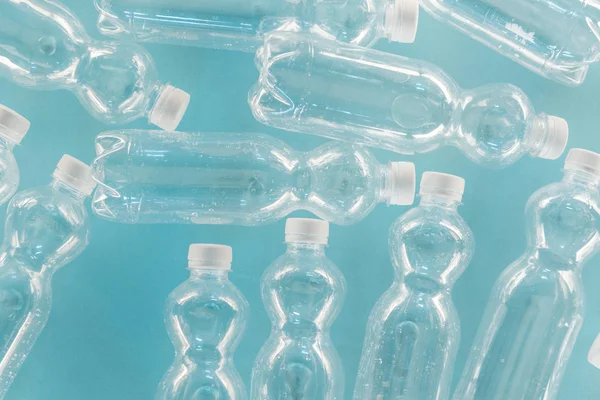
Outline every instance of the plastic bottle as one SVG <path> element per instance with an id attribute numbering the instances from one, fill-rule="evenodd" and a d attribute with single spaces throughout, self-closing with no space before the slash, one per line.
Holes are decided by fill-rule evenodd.
<path id="1" fill-rule="evenodd" d="M 329 330 L 340 311 L 345 297 L 345 279 L 340 270 L 325 254 L 329 233 L 329 225 L 322 220 L 290 218 L 286 221 L 285 236 L 287 251 L 266 270 L 262 278 L 261 287 L 262 298 L 272 323 L 271 335 L 260 351 L 255 362 L 252 374 L 251 400 L 298 399 L 344 400 L 344 373 L 342 363 L 329 335 Z"/>
<path id="2" fill-rule="evenodd" d="M 395 270 L 394 282 L 378 301 L 370 315 L 354 393 L 354 400 L 426 399 L 431 400 L 440 400 L 449 398 L 454 364 L 460 340 L 460 322 L 451 297 L 451 287 L 468 265 L 474 252 L 474 239 L 471 230 L 456 210 L 461 201 L 465 183 L 463 179 L 456 176 L 432 172 L 425 172 L 421 181 L 420 192 L 421 200 L 419 206 L 407 212 L 394 223 L 390 232 L 390 251 Z"/>
<path id="3" fill-rule="evenodd" d="M 154 42 L 253 52 L 260 46 L 267 33 L 277 31 L 305 31 L 328 38 L 368 46 L 385 37 L 390 41 L 412 43 L 416 34 L 418 18 L 418 0 L 356 0 L 334 1 L 246 0 L 203 1 L 175 0 L 132 1 L 128 0 L 94 0 L 100 13 L 98 28 L 103 34 L 115 37 L 131 37 L 140 42 Z"/>
<path id="4" fill-rule="evenodd" d="M 528 248 L 524 254 L 504 271 L 494 286 L 454 398 L 458 400 L 483 399 L 509 399 L 514 400 L 555 399 L 561 379 L 583 320 L 584 296 L 581 274 L 583 265 L 600 247 L 599 217 L 600 155 L 582 149 L 572 149 L 567 157 L 562 181 L 544 187 L 530 197 L 525 214 Z"/>
<path id="5" fill-rule="evenodd" d="M 245 298 L 229 280 L 228 275 L 231 270 L 232 250 L 229 246 L 209 244 L 192 244 L 189 249 L 189 262 L 190 278 L 171 293 L 166 301 L 165 314 L 167 330 L 175 348 L 175 360 L 161 382 L 155 400 L 196 399 L 243 400 L 247 399 L 247 393 L 243 382 L 233 363 L 233 354 L 242 336 L 246 323 L 249 306 Z"/>
<path id="6" fill-rule="evenodd" d="M 600 334 L 599 334 L 594 341 L 588 353 L 588 362 L 593 365 L 597 368 L 600 369 Z"/>
<path id="7" fill-rule="evenodd" d="M 431 151 L 443 145 L 456 146 L 475 162 L 493 167 L 501 167 L 514 163 L 525 155 L 549 159 L 557 159 L 564 150 L 568 136 L 568 125 L 563 119 L 545 114 L 536 114 L 525 94 L 515 86 L 504 84 L 491 85 L 472 90 L 462 90 L 440 68 L 429 63 L 399 56 L 293 33 L 278 33 L 269 36 L 262 48 L 258 50 L 256 62 L 260 73 L 259 81 L 249 93 L 249 102 L 256 119 L 264 124 L 283 129 L 338 139 L 406 154 L 421 153 Z"/>
<path id="8" fill-rule="evenodd" d="M 60 3 L 49 0 L 7 0 L 0 3 L 0 74 L 25 87 L 48 90 L 65 89 L 73 91 L 90 114 L 103 122 L 123 124 L 148 115 L 149 122 L 167 130 L 174 130 L 182 118 L 190 99 L 188 94 L 167 84 L 160 83 L 152 58 L 147 51 L 134 43 L 92 41 L 75 15 Z"/>
<path id="9" fill-rule="evenodd" d="M 15 193 L 18 188 L 20 179 L 20 174 L 18 165 L 13 154 L 14 147 L 19 144 L 28 131 L 31 123 L 25 118 L 16 112 L 0 103 L 0 205 L 6 203 Z"/>
<path id="10" fill-rule="evenodd" d="M 464 33 L 537 73 L 555 81 L 568 85 L 578 85 L 584 81 L 589 65 L 600 59 L 600 9 L 596 0 L 539 0 L 533 1 L 511 0 L 487 0 L 483 1 L 461 0 L 420 0 L 421 6 L 434 17 L 453 26 Z"/>
<path id="11" fill-rule="evenodd" d="M 45 325 L 49 317 L 52 299 L 51 282 L 54 272 L 80 255 L 87 245 L 89 238 L 89 221 L 84 201 L 92 192 L 95 185 L 89 166 L 70 156 L 64 155 L 58 164 L 50 184 L 40 188 L 22 191 L 14 196 L 8 206 L 5 227 L 5 237 L 0 254 L 0 398 L 4 397 L 9 387 Z"/>
<path id="12" fill-rule="evenodd" d="M 111 221 L 130 223 L 181 223 L 258 225 L 277 221 L 297 209 L 307 210 L 326 220 L 341 224 L 351 224 L 365 218 L 380 201 L 395 205 L 408 205 L 414 201 L 414 165 L 410 163 L 392 163 L 383 166 L 364 148 L 333 141 L 307 153 L 296 152 L 281 141 L 265 135 L 245 133 L 179 133 L 174 135 L 159 131 L 143 131 L 129 130 L 108 132 L 99 135 L 96 140 L 97 157 L 93 164 L 95 176 L 101 183 L 93 198 L 93 209 L 96 214 Z"/>

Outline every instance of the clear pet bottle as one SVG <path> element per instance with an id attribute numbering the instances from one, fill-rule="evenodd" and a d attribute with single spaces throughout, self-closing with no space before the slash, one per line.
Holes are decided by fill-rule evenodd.
<path id="1" fill-rule="evenodd" d="M 49 0 L 5 0 L 0 3 L 0 74 L 18 84 L 30 88 L 49 90 L 67 89 L 75 93 L 82 104 L 92 116 L 104 122 L 123 124 L 145 116 L 154 124 L 165 130 L 175 130 L 184 114 L 190 99 L 189 95 L 181 90 L 158 81 L 158 75 L 150 54 L 135 43 L 94 41 L 86 33 L 82 25 L 74 14 L 60 3 Z"/>
<path id="2" fill-rule="evenodd" d="M 25 118 L 11 109 L 1 104 L 0 105 L 0 205 L 6 203 L 15 193 L 18 188 L 20 179 L 20 173 L 19 168 L 13 153 L 14 147 L 19 144 L 28 131 L 31 123 Z"/>
<path id="3" fill-rule="evenodd" d="M 457 400 L 493 399 L 528 400 L 551 400 L 556 398 L 560 382 L 583 321 L 584 313 L 584 289 L 581 275 L 583 265 L 600 249 L 600 192 L 600 155 L 586 150 L 572 149 L 567 157 L 562 181 L 543 187 L 530 197 L 525 212 L 525 221 L 527 229 L 528 247 L 524 254 L 505 270 L 494 285 L 477 334 L 454 397 Z"/>
<path id="4" fill-rule="evenodd" d="M 451 295 L 452 286 L 469 264 L 474 251 L 474 239 L 471 230 L 457 211 L 461 201 L 465 183 L 463 179 L 452 175 L 430 172 L 425 172 L 421 181 L 419 205 L 406 213 L 393 224 L 390 233 L 390 251 L 395 270 L 395 281 L 378 301 L 370 315 L 354 393 L 354 400 L 394 400 L 398 399 L 423 400 L 445 400 L 449 398 L 454 366 L 460 339 L 460 322 Z"/>
<path id="5" fill-rule="evenodd" d="M 256 61 L 260 74 L 258 82 L 249 92 L 249 103 L 256 119 L 264 124 L 286 130 L 317 135 L 406 154 L 430 152 L 444 145 L 455 146 L 473 161 L 491 167 L 502 167 L 512 164 L 526 155 L 547 159 L 556 159 L 563 153 L 568 139 L 568 126 L 565 120 L 542 113 L 536 113 L 527 96 L 517 87 L 507 84 L 490 85 L 470 90 L 462 89 L 440 68 L 430 63 L 301 34 L 289 33 L 277 33 L 269 36 L 257 54 Z"/>
<path id="6" fill-rule="evenodd" d="M 233 363 L 233 354 L 243 334 L 248 314 L 249 305 L 244 297 L 227 277 L 231 270 L 232 250 L 229 246 L 209 244 L 192 244 L 189 250 L 189 262 L 190 278 L 171 293 L 166 301 L 165 314 L 167 330 L 175 348 L 175 359 L 160 384 L 156 396 L 156 400 L 190 400 L 194 399 L 229 400 L 247 400 L 247 393 L 243 382 Z"/>
<path id="7" fill-rule="evenodd" d="M 274 222 L 299 209 L 310 211 L 323 219 L 344 225 L 356 223 L 368 215 L 377 204 L 408 205 L 413 203 L 415 187 L 415 172 L 413 163 L 404 162 L 380 163 L 363 147 L 333 141 L 306 153 L 295 151 L 283 142 L 265 135 L 246 133 L 187 133 L 179 132 L 175 135 L 162 131 L 125 130 L 102 133 L 96 139 L 97 157 L 93 164 L 95 177 L 101 183 L 93 198 L 93 209 L 96 214 L 111 221 L 126 223 L 177 223 L 259 225 Z"/>
<path id="8" fill-rule="evenodd" d="M 329 330 L 340 311 L 344 301 L 346 281 L 340 270 L 324 253 L 330 231 L 327 222 L 321 220 L 291 218 L 286 221 L 285 236 L 287 251 L 264 272 L 261 285 L 262 298 L 272 323 L 272 333 L 257 356 L 252 373 L 251 400 L 317 399 L 324 400 L 344 400 L 344 373 L 342 363 L 329 335 Z"/>

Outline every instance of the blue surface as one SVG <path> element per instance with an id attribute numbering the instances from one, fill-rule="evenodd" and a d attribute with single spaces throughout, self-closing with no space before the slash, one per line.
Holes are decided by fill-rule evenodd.
<path id="1" fill-rule="evenodd" d="M 145 400 L 153 398 L 157 384 L 172 361 L 173 350 L 163 325 L 163 304 L 168 293 L 187 277 L 187 246 L 193 242 L 214 242 L 234 246 L 234 263 L 231 278 L 248 299 L 252 310 L 251 319 L 234 361 L 248 385 L 253 360 L 271 329 L 259 295 L 259 281 L 264 268 L 283 252 L 283 222 L 259 228 L 227 226 L 131 226 L 114 224 L 92 217 L 92 242 L 83 255 L 57 273 L 54 280 L 54 303 L 49 322 L 8 393 L 6 400 Z M 462 324 L 462 343 L 454 374 L 457 381 L 492 285 L 503 269 L 525 250 L 523 212 L 526 200 L 538 187 L 560 179 L 563 158 L 552 162 L 528 158 L 503 171 L 485 170 L 471 163 L 456 150 L 449 148 L 413 158 L 419 172 L 435 170 L 457 174 L 467 179 L 467 190 L 460 211 L 472 228 L 477 241 L 475 258 L 453 291 Z M 379 49 L 429 60 L 441 66 L 465 88 L 496 82 L 509 82 L 520 86 L 531 98 L 537 110 L 566 118 L 571 127 L 570 147 L 581 147 L 600 152 L 600 138 L 597 128 L 600 105 L 600 65 L 594 66 L 582 88 L 567 88 L 543 79 L 422 13 L 419 35 L 414 45 L 379 44 Z M 192 94 L 192 102 L 179 130 L 198 131 L 260 131 L 274 134 L 299 149 L 309 150 L 324 142 L 318 138 L 266 129 L 254 121 L 246 103 L 246 92 L 257 77 L 252 54 L 152 45 L 147 47 L 153 55 L 162 78 Z M 348 227 L 332 226 L 328 254 L 345 274 L 348 284 L 348 299 L 331 335 L 345 363 L 348 399 L 351 395 L 363 341 L 366 320 L 374 303 L 392 281 L 392 269 L 388 254 L 387 236 L 390 225 L 406 209 L 380 206 L 362 223 Z M 90 162 L 94 155 L 93 141 L 96 134 L 110 128 L 90 118 L 70 92 L 34 92 L 0 79 L 0 102 L 30 118 L 33 127 L 15 154 L 22 170 L 21 188 L 46 184 L 56 163 L 64 152 Z M 600 399 L 600 371 L 586 362 L 587 351 L 600 328 L 600 258 L 595 257 L 584 271 L 587 294 L 586 318 L 562 384 L 559 400 Z M 91 1 L 68 0 L 67 5 L 80 16 L 91 35 L 100 38 L 95 28 L 96 13 Z M 401 156 L 376 150 L 380 161 L 401 160 Z M 147 127 L 144 120 L 129 127 Z M 0 215 L 3 219 L 6 207 L 0 208 Z"/>

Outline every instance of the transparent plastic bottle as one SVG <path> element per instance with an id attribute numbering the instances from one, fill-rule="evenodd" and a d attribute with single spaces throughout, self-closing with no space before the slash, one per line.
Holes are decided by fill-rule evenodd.
<path id="1" fill-rule="evenodd" d="M 260 74 L 259 82 L 249 92 L 249 102 L 256 119 L 264 124 L 287 130 L 318 135 L 384 149 L 405 154 L 421 153 L 431 151 L 443 145 L 456 146 L 475 162 L 493 167 L 501 167 L 514 163 L 525 155 L 549 159 L 557 159 L 564 150 L 568 136 L 568 125 L 562 118 L 536 113 L 526 95 L 517 87 L 506 84 L 489 85 L 472 90 L 462 90 L 438 67 L 426 62 L 295 33 L 277 33 L 269 36 L 262 48 L 258 50 L 256 61 Z"/>
<path id="2" fill-rule="evenodd" d="M 597 368 L 600 369 L 600 334 L 599 334 L 594 341 L 588 353 L 588 362 L 593 365 Z"/>
<path id="3" fill-rule="evenodd" d="M 73 91 L 90 114 L 103 122 L 123 124 L 148 115 L 149 122 L 167 130 L 174 130 L 181 120 L 189 102 L 188 94 L 167 84 L 160 83 L 151 55 L 138 45 L 132 43 L 92 41 L 75 15 L 60 3 L 49 0 L 5 0 L 0 3 L 0 74 L 25 87 L 48 90 L 65 89 Z"/>
<path id="4" fill-rule="evenodd" d="M 243 382 L 233 363 L 233 354 L 241 338 L 245 328 L 249 306 L 246 300 L 236 287 L 230 282 L 228 275 L 231 270 L 232 252 L 231 247 L 211 244 L 192 244 L 189 250 L 189 262 L 190 278 L 171 293 L 166 301 L 165 314 L 167 330 L 175 348 L 175 360 L 160 383 L 155 400 L 190 400 L 194 399 L 243 400 L 247 399 L 247 393 Z"/>
<path id="5" fill-rule="evenodd" d="M 367 46 L 384 37 L 397 42 L 413 42 L 416 34 L 418 18 L 418 0 L 364 0 L 322 1 L 272 0 L 149 0 L 145 1 L 131 0 L 94 0 L 100 13 L 98 27 L 103 34 L 115 37 L 131 37 L 140 42 L 154 42 L 253 52 L 260 46 L 267 33 L 275 31 L 305 31 L 328 38 Z"/>
<path id="6" fill-rule="evenodd" d="M 555 399 L 561 379 L 583 320 L 584 310 L 584 297 L 581 273 L 583 264 L 600 248 L 600 192 L 600 155 L 582 149 L 572 149 L 566 160 L 563 180 L 538 190 L 529 200 L 525 214 L 528 242 L 528 250 L 504 271 L 494 286 L 454 398 L 458 400 L 482 399 L 547 400 Z"/>
<path id="7" fill-rule="evenodd" d="M 25 118 L 16 112 L 0 103 L 0 205 L 6 203 L 15 193 L 18 188 L 20 179 L 20 173 L 19 168 L 13 153 L 14 147 L 19 144 L 28 131 L 31 123 Z"/>
<path id="8" fill-rule="evenodd" d="M 46 323 L 50 313 L 52 298 L 51 282 L 54 272 L 80 255 L 87 245 L 89 238 L 89 221 L 84 201 L 92 192 L 95 185 L 89 166 L 66 154 L 60 161 L 53 175 L 53 181 L 48 185 L 40 188 L 22 191 L 15 195 L 8 206 L 5 227 L 5 237 L 0 254 L 0 398 L 3 398 Z"/>
<path id="9" fill-rule="evenodd" d="M 103 133 L 96 138 L 97 157 L 93 164 L 95 177 L 101 183 L 94 196 L 93 209 L 96 214 L 111 221 L 127 223 L 181 223 L 259 225 L 276 221 L 299 209 L 307 210 L 326 220 L 341 224 L 351 224 L 365 218 L 380 201 L 395 205 L 408 205 L 413 203 L 415 180 L 414 164 L 410 163 L 392 163 L 383 166 L 364 148 L 333 141 L 307 153 L 296 152 L 281 141 L 265 135 L 246 133 L 181 133 L 174 135 L 160 131 L 123 130 Z"/>
<path id="10" fill-rule="evenodd" d="M 538 0 L 534 1 L 512 0 L 420 0 L 421 6 L 434 17 L 449 24 L 500 53 L 510 58 L 542 76 L 567 85 L 577 85 L 583 83 L 590 64 L 600 60 L 600 8 L 597 0 Z"/>
<path id="11" fill-rule="evenodd" d="M 258 354 L 252 373 L 251 400 L 276 400 L 295 399 L 344 400 L 344 374 L 342 362 L 329 336 L 329 329 L 340 312 L 345 296 L 345 279 L 340 270 L 324 253 L 330 231 L 327 222 L 314 219 L 293 219 L 286 220 L 285 237 L 287 251 L 266 270 L 262 278 L 261 287 L 262 298 L 272 323 L 271 335 Z"/>
<path id="12" fill-rule="evenodd" d="M 457 211 L 464 189 L 464 180 L 456 176 L 432 172 L 425 172 L 421 181 L 419 206 L 407 212 L 394 223 L 390 232 L 390 251 L 395 270 L 394 282 L 378 301 L 370 315 L 354 393 L 354 400 L 381 400 L 404 399 L 442 400 L 449 398 L 454 366 L 460 339 L 460 322 L 451 297 L 451 287 L 468 265 L 474 252 L 474 239 L 471 230 Z"/>

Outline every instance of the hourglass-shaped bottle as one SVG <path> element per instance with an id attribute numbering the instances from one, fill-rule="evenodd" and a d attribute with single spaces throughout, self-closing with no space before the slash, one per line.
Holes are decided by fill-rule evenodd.
<path id="1" fill-rule="evenodd" d="M 251 398 L 255 400 L 311 399 L 332 400 L 343 400 L 344 380 L 343 366 L 329 336 L 329 331 L 343 304 L 345 292 L 345 280 L 341 272 L 325 254 L 329 228 L 327 222 L 313 219 L 288 219 L 286 223 L 286 235 L 287 251 L 265 271 L 261 285 L 263 301 L 272 321 L 272 332 L 255 361 L 252 377 Z"/>
<path id="2" fill-rule="evenodd" d="M 370 315 L 354 395 L 355 400 L 425 399 L 433 400 L 448 399 L 453 369 L 460 338 L 460 324 L 451 296 L 451 287 L 468 265 L 474 251 L 474 239 L 470 229 L 457 211 L 464 189 L 464 179 L 446 174 L 427 172 L 423 176 L 420 189 L 421 200 L 419 205 L 406 213 L 393 224 L 390 234 L 390 251 L 396 273 L 395 281 L 379 300 Z"/>
<path id="3" fill-rule="evenodd" d="M 23 86 L 40 89 L 54 90 L 63 88 L 73 91 L 90 114 L 100 120 L 110 123 L 126 123 L 147 115 L 149 122 L 167 130 L 174 130 L 182 119 L 190 99 L 188 94 L 167 84 L 160 83 L 153 61 L 149 53 L 134 43 L 92 41 L 75 15 L 60 3 L 44 0 L 34 0 L 26 1 L 8 0 L 0 3 L 0 74 Z"/>
<path id="4" fill-rule="evenodd" d="M 205 244 L 192 244 L 189 250 L 189 260 L 190 278 L 171 293 L 167 300 L 165 310 L 167 330 L 175 348 L 175 360 L 161 382 L 156 396 L 156 400 L 191 399 L 218 399 L 245 400 L 247 396 L 243 382 L 233 363 L 233 353 L 239 342 L 245 327 L 249 306 L 242 294 L 227 278 L 231 269 L 232 251 L 228 246 Z"/>

